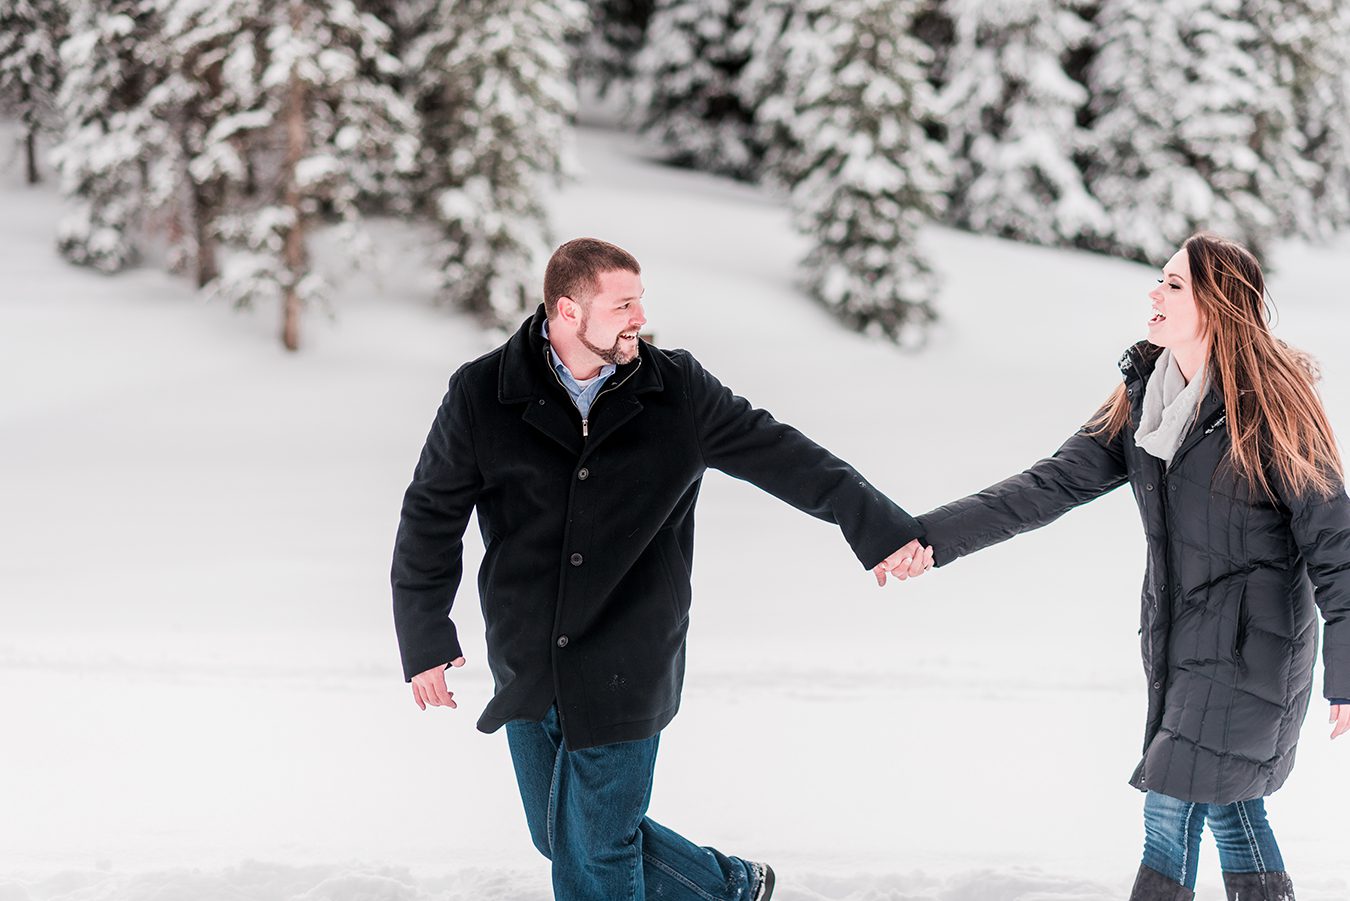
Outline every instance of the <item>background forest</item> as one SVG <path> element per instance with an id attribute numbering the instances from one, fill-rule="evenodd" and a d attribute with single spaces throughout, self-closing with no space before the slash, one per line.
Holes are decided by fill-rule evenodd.
<path id="1" fill-rule="evenodd" d="M 357 222 L 374 213 L 434 223 L 440 300 L 499 324 L 534 305 L 541 262 L 554 242 L 543 198 L 550 185 L 570 176 L 578 96 L 603 100 L 668 163 L 758 184 L 784 198 L 809 247 L 800 261 L 800 286 L 852 327 L 916 345 L 939 312 L 939 283 L 916 237 L 925 221 L 1041 245 L 1083 248 L 1142 261 L 1158 261 L 1195 229 L 1211 229 L 1262 250 L 1275 235 L 1322 240 L 1350 221 L 1350 6 L 1340 0 L 554 0 L 4 0 L 0 7 L 0 102 L 22 122 L 28 178 L 53 170 L 70 209 L 53 237 L 67 260 L 112 274 L 146 254 L 230 303 L 279 305 L 286 347 L 299 347 L 301 310 L 325 302 L 333 275 L 315 267 L 308 245 L 316 227 L 339 224 L 356 260 L 368 251 Z"/>

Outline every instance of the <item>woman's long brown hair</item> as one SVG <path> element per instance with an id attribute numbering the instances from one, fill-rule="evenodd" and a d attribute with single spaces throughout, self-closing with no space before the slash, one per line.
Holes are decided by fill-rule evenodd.
<path id="1" fill-rule="evenodd" d="M 1271 335 L 1266 316 L 1264 276 L 1256 259 L 1247 249 L 1234 242 L 1208 234 L 1196 234 L 1185 241 L 1194 297 L 1207 334 L 1208 354 L 1205 378 L 1215 378 L 1222 393 L 1231 445 L 1230 461 L 1237 473 L 1268 496 L 1276 496 L 1270 483 L 1271 476 L 1296 495 L 1328 497 L 1339 490 L 1344 480 L 1344 470 L 1331 427 L 1314 386 L 1319 374 L 1314 360 Z M 1092 434 L 1114 439 L 1129 422 L 1130 400 L 1122 383 L 1087 429 Z"/>

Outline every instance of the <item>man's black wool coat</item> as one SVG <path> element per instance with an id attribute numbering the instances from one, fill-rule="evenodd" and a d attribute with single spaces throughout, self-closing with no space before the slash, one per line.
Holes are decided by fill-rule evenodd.
<path id="1" fill-rule="evenodd" d="M 1269 795 L 1283 784 L 1293 765 L 1298 734 L 1308 707 L 1317 637 L 1316 602 L 1325 617 L 1325 693 L 1328 698 L 1350 697 L 1350 501 L 1342 488 L 1326 500 L 1296 496 L 1272 480 L 1278 496 L 1271 498 L 1236 475 L 1227 460 L 1231 446 L 1219 391 L 1211 390 L 1203 399 L 1192 428 L 1168 466 L 1134 444 L 1144 391 L 1161 349 L 1141 341 L 1120 361 L 1132 407 L 1130 423 L 1111 441 L 1078 432 L 1052 456 L 1024 472 L 979 493 L 919 517 L 940 566 L 1020 532 L 1049 523 L 1068 510 L 1129 481 L 1142 516 L 1149 551 L 1141 605 L 1141 648 L 1149 693 L 1143 755 L 1131 784 L 1187 801 L 1225 804 Z"/>
<path id="2" fill-rule="evenodd" d="M 640 344 L 639 358 L 612 374 L 593 405 L 585 438 L 579 414 L 549 365 L 542 306 L 504 346 L 461 368 L 452 377 L 405 496 L 392 567 L 394 617 L 406 679 L 462 654 L 450 611 L 462 571 L 462 534 L 475 507 L 486 551 L 478 579 L 495 693 L 477 725 L 488 733 L 515 719 L 540 720 L 556 699 L 569 749 L 651 737 L 671 721 L 679 706 L 690 604 L 695 504 L 704 471 L 710 467 L 744 479 L 805 512 L 837 525 L 863 565 L 870 568 L 920 533 L 915 521 L 841 460 L 724 387 L 689 354 Z"/>

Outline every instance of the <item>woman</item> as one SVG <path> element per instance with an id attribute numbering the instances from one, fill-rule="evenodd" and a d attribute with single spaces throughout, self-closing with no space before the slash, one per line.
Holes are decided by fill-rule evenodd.
<path id="1" fill-rule="evenodd" d="M 1152 299 L 1147 339 L 1130 348 L 1119 363 L 1125 379 L 1097 416 L 1050 457 L 1017 476 L 919 518 L 939 566 L 1052 520 L 1128 481 L 1140 507 L 1148 543 L 1140 635 L 1149 699 L 1143 757 L 1130 782 L 1145 793 L 1145 848 L 1131 901 L 1188 901 L 1193 898 L 1201 830 L 1207 821 L 1217 840 L 1229 900 L 1293 899 L 1293 892 L 1261 800 L 1282 786 L 1293 764 L 1297 735 L 1309 703 L 1317 628 L 1314 601 L 1326 618 L 1324 659 L 1334 738 L 1350 729 L 1350 511 L 1334 436 L 1317 395 L 1312 361 L 1273 338 L 1266 325 L 1264 277 L 1253 255 L 1232 241 L 1196 234 L 1168 261 Z"/>

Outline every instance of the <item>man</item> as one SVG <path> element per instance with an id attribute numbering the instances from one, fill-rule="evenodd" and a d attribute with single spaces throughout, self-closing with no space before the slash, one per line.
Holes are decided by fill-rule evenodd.
<path id="1" fill-rule="evenodd" d="M 563 901 L 647 898 L 759 901 L 773 893 L 773 872 L 766 866 L 699 847 L 646 817 L 660 732 L 677 713 L 684 670 L 695 505 L 703 473 L 709 466 L 748 481 L 806 512 L 835 524 L 878 581 L 919 575 L 933 564 L 931 550 L 920 547 L 920 526 L 844 462 L 723 387 L 688 352 L 658 350 L 638 339 L 645 321 L 639 263 L 623 249 L 595 239 L 576 239 L 557 249 L 546 268 L 544 305 L 502 346 L 454 373 L 404 500 L 392 571 L 395 622 L 404 670 L 418 706 L 456 706 L 445 680 L 446 667 L 465 664 L 449 613 L 462 571 L 462 534 L 475 507 L 486 551 L 478 581 L 495 692 L 477 724 L 486 733 L 505 726 L 529 828 L 538 850 L 551 860 L 555 897 Z"/>

